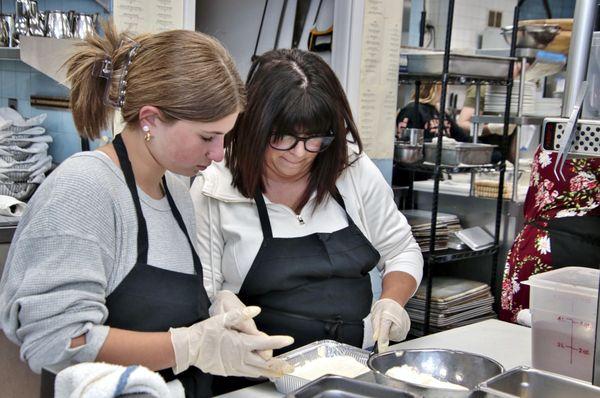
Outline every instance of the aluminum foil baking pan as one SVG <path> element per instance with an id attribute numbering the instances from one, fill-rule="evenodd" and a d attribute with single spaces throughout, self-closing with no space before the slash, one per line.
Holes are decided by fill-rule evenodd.
<path id="1" fill-rule="evenodd" d="M 338 376 L 324 376 L 298 389 L 293 393 L 286 396 L 286 398 L 415 398 L 415 395 L 393 388 L 381 385 Z"/>
<path id="2" fill-rule="evenodd" d="M 294 366 L 301 365 L 307 361 L 313 360 L 324 357 L 347 356 L 352 357 L 362 364 L 366 365 L 369 356 L 369 352 L 349 345 L 337 342 L 333 340 L 321 340 L 309 344 L 278 356 L 277 358 L 282 359 Z M 284 375 L 284 376 L 273 380 L 276 388 L 280 393 L 286 394 L 290 393 L 311 382 L 313 380 L 308 380 L 298 377 L 290 375 Z"/>

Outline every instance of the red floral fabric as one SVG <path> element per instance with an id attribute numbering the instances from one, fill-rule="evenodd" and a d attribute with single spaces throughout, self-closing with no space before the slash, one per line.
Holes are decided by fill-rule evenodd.
<path id="1" fill-rule="evenodd" d="M 531 275 L 552 270 L 552 256 L 550 238 L 547 232 L 528 223 L 533 221 L 546 228 L 548 220 L 561 217 L 600 215 L 600 158 L 595 158 L 566 160 L 563 170 L 564 179 L 557 179 L 553 172 L 557 153 L 543 150 L 540 146 L 535 153 L 528 192 L 524 204 L 525 226 L 515 239 L 512 247 L 508 254 L 504 272 L 502 286 L 500 319 L 515 323 L 517 314 L 521 309 L 529 308 L 529 286 L 520 283 L 526 281 Z"/>

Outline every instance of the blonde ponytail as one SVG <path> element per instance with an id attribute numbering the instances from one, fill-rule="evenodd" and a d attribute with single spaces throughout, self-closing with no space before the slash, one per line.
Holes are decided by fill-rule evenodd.
<path id="1" fill-rule="evenodd" d="M 100 132 L 109 126 L 115 107 L 119 108 L 126 124 L 137 123 L 141 106 L 150 105 L 159 108 L 165 121 L 188 120 L 209 122 L 218 120 L 232 113 L 243 111 L 246 101 L 244 84 L 229 53 L 216 39 L 202 33 L 185 30 L 176 30 L 130 37 L 124 33 L 117 33 L 114 24 L 110 21 L 103 22 L 104 38 L 94 33 L 79 45 L 79 50 L 66 62 L 67 78 L 71 84 L 70 102 L 75 124 L 82 137 L 93 139 L 99 138 Z M 103 66 L 110 65 L 110 70 L 102 71 Z"/>

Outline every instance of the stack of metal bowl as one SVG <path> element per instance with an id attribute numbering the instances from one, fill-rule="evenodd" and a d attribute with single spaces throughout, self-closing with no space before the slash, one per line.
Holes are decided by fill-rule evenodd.
<path id="1" fill-rule="evenodd" d="M 374 373 L 376 381 L 381 384 L 395 387 L 422 397 L 449 398 L 470 397 L 477 385 L 503 372 L 503 367 L 497 362 L 485 356 L 459 351 L 443 349 L 409 349 L 405 350 L 391 351 L 374 355 L 368 360 L 368 366 Z M 463 386 L 469 390 L 459 390 L 427 386 L 409 381 L 396 379 L 386 375 L 387 371 L 394 367 L 400 367 L 405 365 L 415 368 L 419 373 L 428 374 L 441 381 Z"/>

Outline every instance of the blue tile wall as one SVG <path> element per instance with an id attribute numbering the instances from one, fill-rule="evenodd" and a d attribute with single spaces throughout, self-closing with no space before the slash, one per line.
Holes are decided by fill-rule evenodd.
<path id="1" fill-rule="evenodd" d="M 547 17 L 542 0 L 529 0 L 524 3 L 520 11 L 520 20 L 535 19 L 542 19 Z M 572 18 L 573 16 L 575 5 L 575 0 L 549 0 L 548 4 L 552 13 L 552 18 Z"/>
<path id="2" fill-rule="evenodd" d="M 30 106 L 30 95 L 36 95 L 68 98 L 68 89 L 24 63 L 19 61 L 7 60 L 0 60 L 0 106 L 8 106 L 8 98 L 16 98 L 18 102 L 17 109 L 24 117 L 28 118 L 46 112 L 47 117 L 43 125 L 54 140 L 50 147 L 49 151 L 53 158 L 54 162 L 59 163 L 71 155 L 81 150 L 81 142 L 74 125 L 70 111 L 36 107 Z M 84 13 L 99 13 L 104 17 L 109 16 L 102 7 L 92 0 L 38 0 L 39 10 L 73 10 Z M 1 0 L 1 13 L 14 13 L 15 1 Z M 99 143 L 92 143 L 93 148 Z"/>

